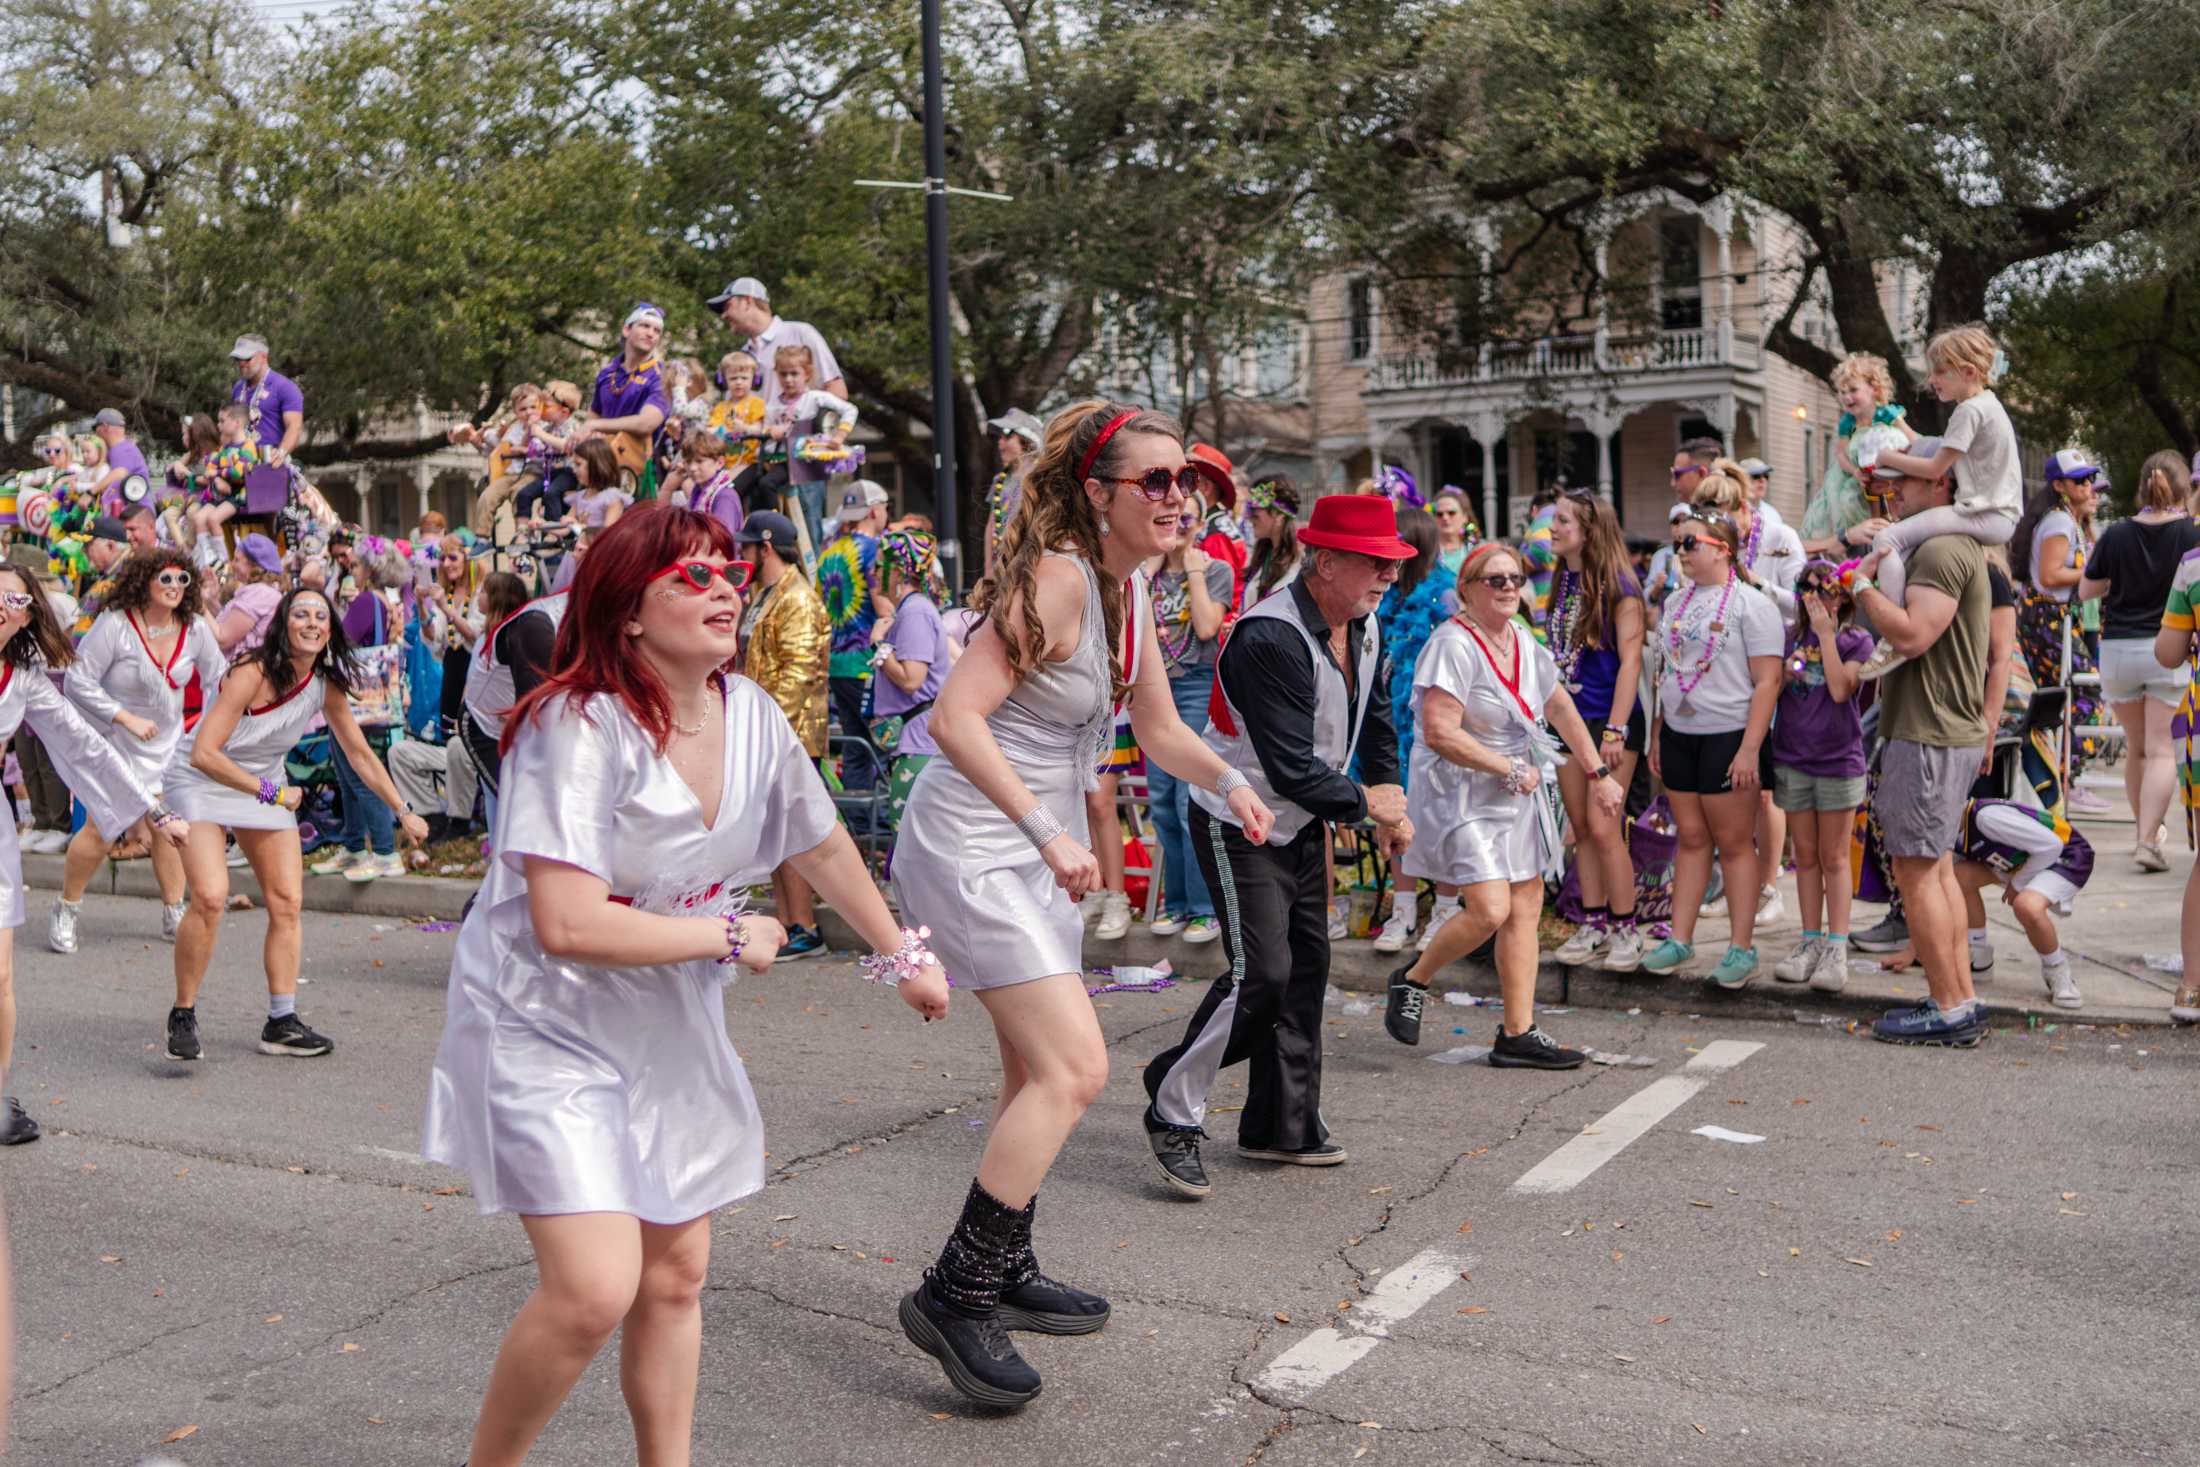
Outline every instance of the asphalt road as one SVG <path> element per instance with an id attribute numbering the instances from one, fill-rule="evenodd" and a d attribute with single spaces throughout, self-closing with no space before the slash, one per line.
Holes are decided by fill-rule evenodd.
<path id="1" fill-rule="evenodd" d="M 768 1123 L 774 1181 L 716 1225 L 695 1458 L 700 1464 L 1575 1463 L 2195 1463 L 2193 1297 L 2200 1197 L 2193 1128 L 2200 1042 L 2159 1030 L 2004 1031 L 1972 1053 L 1892 1050 L 1833 1028 L 1582 1009 L 1547 1020 L 1559 1038 L 1657 1062 L 1550 1076 L 1430 1062 L 1443 1048 L 1488 1042 L 1491 1010 L 1440 1007 L 1420 1051 L 1388 1041 L 1375 1014 L 1332 1008 L 1325 1111 L 1352 1162 L 1324 1171 L 1272 1170 L 1234 1158 L 1234 1115 L 1211 1117 L 1212 1198 L 1178 1202 L 1150 1183 L 1136 1071 L 1188 1016 L 1197 988 L 1101 998 L 1116 1074 L 1041 1194 L 1039 1256 L 1052 1273 L 1107 1292 L 1117 1309 L 1105 1333 L 1079 1340 L 1023 1339 L 1047 1390 L 1017 1417 L 968 1409 L 894 1325 L 895 1302 L 938 1248 L 977 1161 L 996 1073 L 975 1003 L 928 1028 L 840 962 L 811 961 L 737 986 L 728 1009 Z M 22 1024 L 14 1084 L 47 1138 L 0 1155 L 14 1251 L 19 1343 L 14 1460 L 32 1464 L 456 1464 L 499 1336 L 532 1284 L 519 1226 L 475 1215 L 462 1180 L 413 1156 L 452 936 L 369 919 L 312 914 L 304 1012 L 339 1048 L 319 1062 L 258 1056 L 257 914 L 233 917 L 200 1009 L 209 1058 L 190 1068 L 159 1056 L 170 964 L 151 902 L 93 898 L 79 956 L 44 952 L 42 903 L 17 943 Z M 608 1354 L 556 1418 L 534 1461 L 571 1467 L 633 1460 Z M 1694 1135 L 1710 1124 L 1761 1142 Z"/>

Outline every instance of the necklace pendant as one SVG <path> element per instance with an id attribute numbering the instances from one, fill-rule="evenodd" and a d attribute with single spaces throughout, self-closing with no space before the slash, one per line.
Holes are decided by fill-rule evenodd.
<path id="1" fill-rule="evenodd" d="M 1714 619 L 1708 623 L 1708 631 L 1713 634 L 1723 633 L 1725 629 L 1725 625 L 1722 620 Z"/>
<path id="2" fill-rule="evenodd" d="M 1693 707 L 1691 699 L 1684 695 L 1677 707 L 1676 711 L 1681 714 L 1689 714 L 1693 712 Z"/>

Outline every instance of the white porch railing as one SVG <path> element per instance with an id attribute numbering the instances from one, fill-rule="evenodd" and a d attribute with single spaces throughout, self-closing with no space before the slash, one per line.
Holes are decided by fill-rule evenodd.
<path id="1" fill-rule="evenodd" d="M 1601 346 L 1594 335 L 1553 336 L 1529 342 L 1488 344 L 1474 357 L 1444 362 L 1433 352 L 1392 352 L 1377 358 L 1370 368 L 1367 390 L 1380 392 L 1544 379 L 1638 374 L 1729 366 L 1754 368 L 1760 361 L 1759 343 L 1713 326 L 1605 338 Z"/>

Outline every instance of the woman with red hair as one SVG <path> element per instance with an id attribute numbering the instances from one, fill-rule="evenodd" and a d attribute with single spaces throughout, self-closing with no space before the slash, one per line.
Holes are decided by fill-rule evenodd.
<path id="1" fill-rule="evenodd" d="M 470 1172 L 480 1211 L 519 1213 L 538 1260 L 539 1284 L 504 1338 L 471 1443 L 471 1467 L 517 1465 L 609 1335 L 622 1329 L 622 1376 L 643 1467 L 674 1467 L 689 1460 L 711 1212 L 764 1186 L 762 1132 L 754 1096 L 726 1032 L 722 986 L 740 970 L 768 970 L 786 934 L 777 920 L 743 912 L 743 892 L 789 860 L 879 952 L 861 962 L 929 1020 L 947 1011 L 946 979 L 920 941 L 888 912 L 785 715 L 757 685 L 727 672 L 736 655 L 742 591 L 751 573 L 721 521 L 684 509 L 647 504 L 606 527 L 580 565 L 547 678 L 508 716 L 493 865 L 457 942 L 425 1126 L 424 1155 Z"/>

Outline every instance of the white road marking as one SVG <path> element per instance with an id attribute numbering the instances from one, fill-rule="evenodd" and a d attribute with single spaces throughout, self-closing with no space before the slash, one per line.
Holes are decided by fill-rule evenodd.
<path id="1" fill-rule="evenodd" d="M 1473 1264 L 1473 1257 L 1432 1247 L 1382 1277 L 1368 1294 L 1340 1319 L 1340 1326 L 1314 1330 L 1273 1360 L 1253 1383 L 1262 1392 L 1302 1399 L 1371 1353 L 1389 1334 L 1390 1328 L 1410 1317 L 1448 1288 Z"/>
<path id="2" fill-rule="evenodd" d="M 1722 1040 L 1708 1045 L 1685 1066 L 1689 1073 L 1661 1078 L 1633 1095 L 1575 1136 L 1512 1184 L 1515 1193 L 1555 1194 L 1571 1190 L 1707 1086 L 1709 1080 L 1698 1076 L 1730 1070 L 1764 1046 L 1757 1042 Z"/>

